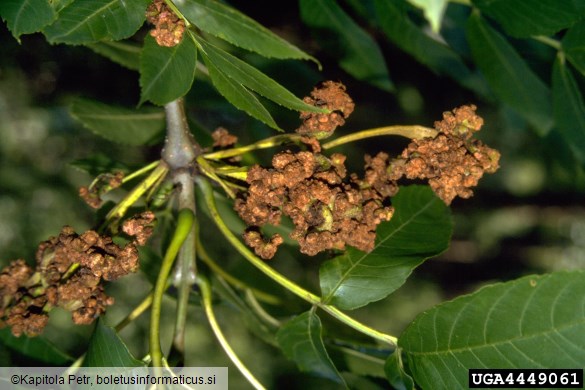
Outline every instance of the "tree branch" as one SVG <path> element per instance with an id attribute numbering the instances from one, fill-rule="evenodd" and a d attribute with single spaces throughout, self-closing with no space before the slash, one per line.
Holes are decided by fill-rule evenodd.
<path id="1" fill-rule="evenodd" d="M 195 215 L 196 211 L 194 186 L 195 164 L 197 156 L 201 154 L 202 150 L 191 134 L 185 113 L 183 99 L 180 98 L 165 105 L 167 128 L 167 135 L 162 153 L 162 158 L 170 168 L 172 180 L 177 189 L 178 210 L 189 209 Z M 187 315 L 187 310 L 189 294 L 196 277 L 196 224 L 193 224 L 180 250 L 174 271 L 173 282 L 178 289 L 178 300 L 176 314 L 175 330 L 173 340 L 173 349 L 183 356 L 185 343 L 184 337 Z"/>

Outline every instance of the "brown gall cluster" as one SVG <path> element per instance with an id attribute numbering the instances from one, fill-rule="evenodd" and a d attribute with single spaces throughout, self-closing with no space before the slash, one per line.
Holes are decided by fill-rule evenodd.
<path id="1" fill-rule="evenodd" d="M 498 151 L 488 147 L 478 140 L 473 138 L 473 134 L 481 129 L 484 120 L 476 114 L 474 104 L 454 109 L 453 112 L 444 112 L 442 121 L 435 122 L 435 127 L 440 133 L 434 138 L 415 139 L 411 142 L 398 159 L 394 160 L 390 169 L 392 177 L 403 175 L 409 179 L 426 179 L 433 190 L 448 206 L 456 196 L 466 199 L 473 195 L 471 188 L 476 186 L 484 173 L 494 173 L 499 167 L 500 155 Z"/>
<path id="2" fill-rule="evenodd" d="M 334 154 L 329 158 L 320 154 L 303 151 L 296 153 L 285 151 L 274 156 L 271 170 L 254 165 L 248 172 L 247 181 L 250 185 L 246 196 L 236 200 L 235 209 L 250 228 L 243 234 L 247 244 L 254 249 L 257 255 L 265 259 L 272 258 L 283 239 L 277 234 L 267 240 L 263 238 L 259 230 L 264 224 L 279 225 L 282 215 L 289 217 L 296 226 L 290 237 L 299 242 L 301 252 L 311 256 L 328 249 L 344 249 L 347 244 L 364 251 L 371 251 L 374 246 L 376 227 L 380 222 L 390 220 L 394 209 L 383 205 L 384 196 L 366 182 L 353 178 L 346 183 L 345 155 Z"/>
<path id="3" fill-rule="evenodd" d="M 346 175 L 345 155 L 334 154 L 329 157 L 320 154 L 319 139 L 331 135 L 337 126 L 342 125 L 354 109 L 354 104 L 342 84 L 329 81 L 314 90 L 304 101 L 315 106 L 329 109 L 329 114 L 301 112 L 302 125 L 297 130 L 303 137 L 302 141 L 313 150 L 294 153 L 288 150 L 274 155 L 271 168 L 263 168 L 257 165 L 250 167 L 247 177 L 248 190 L 236 200 L 235 208 L 248 227 L 244 234 L 244 241 L 263 259 L 271 259 L 284 239 L 278 234 L 268 238 L 262 236 L 261 229 L 265 224 L 278 225 L 283 215 L 292 219 L 294 229 L 290 236 L 299 243 L 301 252 L 311 256 L 328 249 L 344 249 L 347 244 L 367 253 L 374 248 L 376 227 L 382 222 L 390 220 L 394 211 L 389 199 L 398 192 L 397 181 L 404 177 L 408 179 L 426 179 L 433 190 L 448 206 L 456 195 L 468 199 L 484 172 L 493 173 L 498 169 L 499 153 L 471 137 L 483 124 L 483 120 L 475 114 L 476 106 L 464 106 L 443 114 L 443 120 L 435 123 L 438 134 L 435 138 L 414 139 L 397 159 L 383 152 L 373 157 L 366 155 L 365 175 L 361 180 L 357 174 Z"/>
<path id="4" fill-rule="evenodd" d="M 154 25 L 154 29 L 150 30 L 150 35 L 154 38 L 159 46 L 170 47 L 176 46 L 181 42 L 185 29 L 185 22 L 177 16 L 166 4 L 164 0 L 154 0 L 148 7 L 146 13 L 146 17 L 149 22 Z"/>
<path id="5" fill-rule="evenodd" d="M 54 307 L 60 307 L 72 312 L 73 321 L 77 324 L 89 324 L 104 312 L 106 307 L 114 303 L 114 299 L 105 294 L 102 281 L 112 281 L 138 269 L 138 253 L 136 245 L 142 245 L 151 233 L 154 216 L 150 211 L 125 221 L 123 229 L 128 235 L 135 237 L 134 241 L 123 247 L 116 245 L 109 236 L 101 236 L 92 229 L 80 235 L 76 234 L 71 227 L 64 227 L 59 235 L 41 243 L 36 251 L 36 269 L 31 268 L 22 259 L 14 261 L 0 272 L 0 327 L 10 326 L 13 334 L 18 337 L 22 334 L 33 336 L 40 334 L 48 322 L 48 313 Z"/>
<path id="6" fill-rule="evenodd" d="M 345 124 L 345 119 L 349 117 L 353 111 L 355 106 L 354 102 L 346 92 L 346 88 L 342 83 L 330 81 L 325 81 L 311 92 L 311 95 L 304 98 L 303 101 L 308 104 L 316 107 L 328 110 L 328 113 L 319 113 L 306 111 L 302 111 L 300 115 L 302 122 L 301 126 L 295 131 L 303 136 L 302 141 L 310 145 L 315 152 L 320 152 L 320 146 L 317 140 L 323 139 L 331 136 L 336 128 Z"/>
<path id="7" fill-rule="evenodd" d="M 381 222 L 389 220 L 394 212 L 393 208 L 384 204 L 384 200 L 396 192 L 397 186 L 377 183 L 376 164 L 367 164 L 365 180 L 361 180 L 353 173 L 349 179 L 344 164 L 346 157 L 337 153 L 327 157 L 319 153 L 321 149 L 318 139 L 330 136 L 338 126 L 343 125 L 346 118 L 354 111 L 354 105 L 343 84 L 330 81 L 326 81 L 312 91 L 311 96 L 303 98 L 306 103 L 329 110 L 328 113 L 301 112 L 302 125 L 296 131 L 303 136 L 302 141 L 310 146 L 312 150 L 295 153 L 287 151 L 276 154 L 272 161 L 272 168 L 266 169 L 256 165 L 250 168 L 247 175 L 248 191 L 235 201 L 235 209 L 249 227 L 244 234 L 244 241 L 263 259 L 271 259 L 284 239 L 278 234 L 265 239 L 259 230 L 264 224 L 279 225 L 282 215 L 290 218 L 296 226 L 290 236 L 299 243 L 301 252 L 311 256 L 330 249 L 342 250 L 348 244 L 363 251 L 370 251 L 374 248 L 376 226 Z"/>
<path id="8" fill-rule="evenodd" d="M 238 140 L 237 136 L 233 135 L 226 129 L 222 127 L 218 127 L 217 129 L 213 131 L 211 135 L 213 140 L 213 147 L 221 149 L 231 147 L 236 144 Z"/>

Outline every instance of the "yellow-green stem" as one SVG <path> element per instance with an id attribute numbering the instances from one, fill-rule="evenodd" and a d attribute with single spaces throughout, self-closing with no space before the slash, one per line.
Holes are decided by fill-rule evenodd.
<path id="1" fill-rule="evenodd" d="M 533 36 L 532 38 L 535 40 L 547 45 L 559 51 L 562 49 L 561 42 L 555 39 L 545 36 Z"/>
<path id="2" fill-rule="evenodd" d="M 257 268 L 269 277 L 291 292 L 307 302 L 320 308 L 340 321 L 364 334 L 389 344 L 395 346 L 397 342 L 397 338 L 393 336 L 382 333 L 367 326 L 354 319 L 332 306 L 323 303 L 319 297 L 306 290 L 279 273 L 251 252 L 229 229 L 219 214 L 216 206 L 212 188 L 208 181 L 204 178 L 199 176 L 196 180 L 202 191 L 207 206 L 211 216 L 217 226 L 223 235 L 234 247 L 238 252 Z"/>
<path id="3" fill-rule="evenodd" d="M 225 271 L 215 262 L 207 252 L 201 242 L 199 237 L 197 237 L 198 258 L 199 258 L 216 274 L 222 278 L 231 285 L 239 289 L 247 291 L 254 295 L 263 302 L 275 305 L 282 303 L 280 299 L 275 296 L 254 288 L 241 281 Z"/>
<path id="4" fill-rule="evenodd" d="M 397 135 L 413 139 L 417 139 L 429 137 L 434 138 L 438 133 L 438 131 L 434 129 L 417 125 L 396 125 L 394 126 L 388 126 L 365 130 L 350 134 L 322 144 L 322 148 L 326 150 L 346 143 L 353 142 L 364 139 L 374 137 L 392 135 Z"/>
<path id="5" fill-rule="evenodd" d="M 143 299 L 141 303 L 132 310 L 123 320 L 118 323 L 115 327 L 116 332 L 119 332 L 125 328 L 129 324 L 143 313 L 151 306 L 153 299 L 153 292 L 151 292 Z"/>
<path id="6" fill-rule="evenodd" d="M 223 334 L 214 314 L 212 304 L 212 298 L 211 289 L 208 279 L 203 275 L 199 275 L 198 279 L 199 279 L 202 297 L 202 303 L 211 328 L 220 344 L 230 359 L 238 369 L 255 389 L 266 389 L 254 376 L 238 357 L 231 347 Z"/>
<path id="7" fill-rule="evenodd" d="M 244 154 L 250 151 L 275 147 L 282 144 L 292 142 L 299 143 L 301 136 L 298 134 L 283 134 L 264 139 L 248 145 L 224 150 L 203 154 L 202 157 L 209 160 L 217 160 Z"/>
<path id="8" fill-rule="evenodd" d="M 231 198 L 235 198 L 235 193 L 227 186 L 223 180 L 219 178 L 215 172 L 215 170 L 203 156 L 199 156 L 197 159 L 197 163 L 201 171 L 207 176 L 222 186 L 227 195 Z"/>
<path id="9" fill-rule="evenodd" d="M 153 367 L 163 367 L 163 356 L 160 343 L 160 319 L 163 295 L 166 287 L 168 277 L 171 271 L 176 256 L 190 232 L 194 221 L 194 215 L 191 209 L 183 209 L 179 211 L 177 226 L 163 260 L 157 279 L 154 290 L 151 314 L 149 342 L 150 340 L 150 353 Z"/>
<path id="10" fill-rule="evenodd" d="M 122 183 L 125 183 L 152 170 L 156 168 L 160 162 L 161 161 L 155 161 L 143 167 L 122 178 Z"/>
<path id="11" fill-rule="evenodd" d="M 147 178 L 146 178 L 127 194 L 125 198 L 120 202 L 107 214 L 103 228 L 113 221 L 122 218 L 128 209 L 145 193 L 163 177 L 168 173 L 168 167 L 163 161 L 158 161 L 156 167 Z"/>

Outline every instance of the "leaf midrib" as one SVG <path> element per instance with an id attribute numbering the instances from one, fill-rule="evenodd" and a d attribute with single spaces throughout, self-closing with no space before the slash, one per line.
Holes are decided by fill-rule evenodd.
<path id="1" fill-rule="evenodd" d="M 70 35 L 74 32 L 81 28 L 84 24 L 87 24 L 89 20 L 95 17 L 101 13 L 106 9 L 110 8 L 113 5 L 119 2 L 119 0 L 113 0 L 106 4 L 105 4 L 94 12 L 87 16 L 67 31 L 59 35 L 52 37 L 53 41 Z M 109 30 L 106 25 L 106 29 L 109 33 Z"/>
<path id="2" fill-rule="evenodd" d="M 158 82 L 158 81 L 166 70 L 174 60 L 178 53 L 183 43 L 180 44 L 174 47 L 171 55 L 167 57 L 167 60 L 164 65 L 160 69 L 156 76 L 152 78 L 150 83 L 145 87 L 143 92 L 144 100 L 150 96 L 150 92 Z M 188 39 L 185 36 L 184 39 Z"/>

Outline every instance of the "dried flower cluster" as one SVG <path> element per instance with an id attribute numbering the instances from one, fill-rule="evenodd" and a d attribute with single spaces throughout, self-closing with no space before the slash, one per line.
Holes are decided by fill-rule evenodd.
<path id="1" fill-rule="evenodd" d="M 364 251 L 371 251 L 374 246 L 376 225 L 391 218 L 394 211 L 388 200 L 398 192 L 397 181 L 402 178 L 428 180 L 431 187 L 446 204 L 450 204 L 455 196 L 466 198 L 472 195 L 471 187 L 476 185 L 484 172 L 493 173 L 498 169 L 499 153 L 471 137 L 481 128 L 483 121 L 475 112 L 476 106 L 465 106 L 443 114 L 443 120 L 434 124 L 439 133 L 435 138 L 414 139 L 398 158 L 392 159 L 384 152 L 373 157 L 366 155 L 365 175 L 361 180 L 356 174 L 346 175 L 345 156 L 337 153 L 328 158 L 320 153 L 319 139 L 331 135 L 337 126 L 343 125 L 355 106 L 341 83 L 325 82 L 303 100 L 307 103 L 330 110 L 328 114 L 301 112 L 303 123 L 296 131 L 303 135 L 303 142 L 311 146 L 312 152 L 304 151 L 294 153 L 288 150 L 274 155 L 271 168 L 266 169 L 256 165 L 250 168 L 247 177 L 249 189 L 236 200 L 235 209 L 248 226 L 244 234 L 245 243 L 255 250 L 256 254 L 265 259 L 272 258 L 284 239 L 277 234 L 269 238 L 262 237 L 261 227 L 266 224 L 279 225 L 282 215 L 288 216 L 296 226 L 290 236 L 299 243 L 301 252 L 311 256 L 328 249 L 344 249 L 347 244 Z"/>
<path id="2" fill-rule="evenodd" d="M 303 136 L 302 141 L 310 145 L 315 152 L 320 152 L 320 146 L 318 140 L 331 136 L 336 128 L 345 124 L 345 119 L 349 117 L 354 109 L 355 105 L 350 96 L 346 93 L 346 89 L 344 85 L 340 83 L 331 81 L 327 81 L 312 90 L 311 95 L 306 97 L 302 100 L 306 103 L 330 111 L 327 113 L 320 113 L 305 111 L 300 112 L 300 118 L 303 122 L 296 132 Z"/>
<path id="3" fill-rule="evenodd" d="M 39 245 L 36 255 L 36 269 L 33 269 L 22 260 L 16 260 L 0 272 L 0 327 L 8 325 L 16 337 L 24 334 L 31 336 L 40 334 L 48 322 L 48 312 L 54 307 L 61 307 L 72 312 L 73 321 L 77 324 L 89 324 L 105 311 L 106 307 L 113 304 L 114 299 L 104 293 L 102 281 L 111 281 L 138 269 L 138 252 L 136 246 L 144 243 L 152 231 L 151 225 L 154 220 L 154 213 L 146 212 L 125 222 L 123 229 L 128 235 L 135 236 L 135 240 L 123 247 L 116 245 L 109 236 L 101 236 L 92 229 L 80 235 L 76 234 L 71 227 L 64 227 L 58 237 L 53 237 Z"/>
<path id="4" fill-rule="evenodd" d="M 376 226 L 382 221 L 391 219 L 393 208 L 382 205 L 383 196 L 375 188 L 367 186 L 365 181 L 361 181 L 354 178 L 348 183 L 343 183 L 347 173 L 344 164 L 345 156 L 336 153 L 329 158 L 322 155 L 304 151 L 297 153 L 287 151 L 275 155 L 272 162 L 273 168 L 268 170 L 254 165 L 248 172 L 247 181 L 250 185 L 246 198 L 237 199 L 235 208 L 241 217 L 250 227 L 244 234 L 245 241 L 261 257 L 265 259 L 273 257 L 278 245 L 282 243 L 282 238 L 276 235 L 265 241 L 258 230 L 264 224 L 278 225 L 283 214 L 290 217 L 296 227 L 290 236 L 299 242 L 301 252 L 312 256 L 326 249 L 344 249 L 346 244 L 365 251 L 373 250 Z"/>
<path id="5" fill-rule="evenodd" d="M 250 168 L 247 177 L 249 188 L 246 194 L 236 200 L 235 209 L 250 228 L 244 233 L 245 242 L 255 250 L 256 254 L 265 259 L 272 258 L 283 239 L 277 234 L 265 240 L 259 229 L 265 224 L 279 225 L 282 215 L 288 216 L 296 226 L 290 237 L 299 242 L 301 252 L 311 256 L 328 249 L 344 249 L 347 244 L 365 251 L 373 250 L 375 238 L 375 229 L 381 221 L 390 219 L 394 209 L 383 204 L 384 198 L 396 192 L 385 188 L 371 186 L 373 175 L 361 181 L 353 174 L 350 180 L 346 180 L 345 155 L 337 154 L 327 157 L 318 153 L 320 149 L 318 139 L 331 135 L 337 126 L 343 125 L 355 106 L 342 84 L 329 81 L 316 88 L 304 101 L 315 106 L 328 109 L 329 113 L 301 112 L 303 123 L 297 130 L 312 148 L 313 152 L 303 151 L 296 153 L 287 151 L 276 154 L 272 161 L 273 168 L 265 169 L 257 165 Z M 368 166 L 367 173 L 373 169 Z"/>
<path id="6" fill-rule="evenodd" d="M 238 139 L 235 135 L 231 134 L 228 130 L 222 127 L 218 127 L 217 129 L 212 132 L 213 146 L 215 148 L 225 148 L 230 147 L 236 144 Z"/>
<path id="7" fill-rule="evenodd" d="M 185 29 L 185 22 L 177 16 L 166 4 L 164 0 L 155 0 L 147 7 L 146 16 L 147 20 L 154 25 L 154 29 L 150 30 L 150 35 L 155 39 L 158 45 L 168 47 L 172 47 L 177 45 L 181 42 Z"/>
<path id="8" fill-rule="evenodd" d="M 484 120 L 476 114 L 474 105 L 458 107 L 452 112 L 444 112 L 442 121 L 435 122 L 435 127 L 440 133 L 434 138 L 415 139 L 411 142 L 398 159 L 394 160 L 389 168 L 389 174 L 393 180 L 403 175 L 409 179 L 426 179 L 433 190 L 448 206 L 455 197 L 468 198 L 474 194 L 471 188 L 477 185 L 484 172 L 493 173 L 499 168 L 499 152 L 486 146 L 480 141 L 473 138 L 473 134 L 481 129 Z"/>

